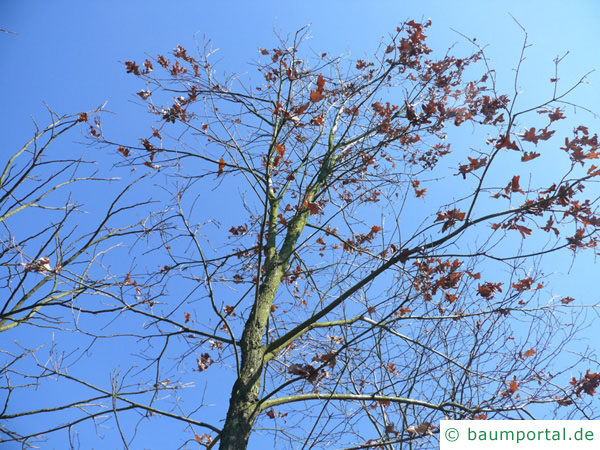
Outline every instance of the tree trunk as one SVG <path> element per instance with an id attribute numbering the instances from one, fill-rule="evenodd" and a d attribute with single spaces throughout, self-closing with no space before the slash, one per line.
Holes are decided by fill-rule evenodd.
<path id="1" fill-rule="evenodd" d="M 259 412 L 258 406 L 260 382 L 264 362 L 265 348 L 263 344 L 263 336 L 273 301 L 284 272 L 283 265 L 278 263 L 276 256 L 274 261 L 267 269 L 267 273 L 244 329 L 240 344 L 241 350 L 241 362 L 238 377 L 232 389 L 229 407 L 224 427 L 221 433 L 220 450 L 246 450 L 253 424 Z"/>
<path id="2" fill-rule="evenodd" d="M 271 197 L 270 204 L 267 242 L 264 248 L 265 258 L 265 277 L 244 328 L 240 343 L 241 351 L 241 363 L 237 379 L 232 390 L 226 421 L 220 436 L 220 450 L 246 450 L 253 424 L 259 412 L 259 392 L 266 348 L 263 344 L 264 334 L 275 296 L 298 240 L 308 220 L 309 210 L 305 208 L 299 212 L 290 224 L 280 251 L 278 253 L 276 242 L 279 200 Z M 320 190 L 324 181 L 327 177 L 331 162 L 328 156 L 322 166 L 317 181 L 313 187 L 307 190 L 307 202 L 314 201 L 315 192 Z"/>
<path id="3" fill-rule="evenodd" d="M 260 384 L 260 376 L 262 365 L 261 361 L 259 367 L 250 377 L 240 376 L 236 381 L 232 390 L 228 412 L 223 430 L 222 429 L 220 448 L 222 450 L 242 450 L 247 448 L 249 438 L 251 433 L 252 427 L 257 415 L 258 395 Z"/>

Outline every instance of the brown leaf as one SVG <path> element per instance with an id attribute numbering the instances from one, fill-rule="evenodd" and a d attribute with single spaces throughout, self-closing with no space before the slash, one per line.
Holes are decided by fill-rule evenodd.
<path id="1" fill-rule="evenodd" d="M 144 100 L 148 99 L 152 94 L 152 91 L 142 90 L 138 92 L 137 91 L 137 95 L 141 97 Z"/>
<path id="2" fill-rule="evenodd" d="M 445 221 L 441 231 L 444 232 L 455 225 L 457 221 L 461 221 L 465 219 L 466 213 L 463 212 L 455 208 L 456 209 L 448 210 L 442 213 L 438 213 L 437 217 L 434 222 Z"/>
<path id="3" fill-rule="evenodd" d="M 550 119 L 550 122 L 553 122 L 561 119 L 565 119 L 565 117 L 560 109 L 561 108 L 555 108 L 557 109 L 549 114 L 548 115 Z"/>
<path id="4" fill-rule="evenodd" d="M 481 297 L 486 298 L 491 298 L 495 295 L 496 291 L 502 292 L 501 285 L 504 283 L 499 282 L 495 283 L 491 282 L 485 282 L 485 283 L 478 285 L 478 293 Z"/>
<path id="5" fill-rule="evenodd" d="M 300 115 L 304 113 L 305 113 L 308 108 L 310 104 L 311 103 L 306 103 L 297 108 L 296 113 L 296 114 Z"/>
<path id="6" fill-rule="evenodd" d="M 527 290 L 531 289 L 531 287 L 534 282 L 533 278 L 529 277 L 527 277 L 523 279 L 518 281 L 517 283 L 513 283 L 512 286 L 515 289 L 519 292 L 523 292 Z"/>
<path id="7" fill-rule="evenodd" d="M 336 352 L 331 352 L 323 354 L 318 354 L 313 357 L 312 360 L 317 362 L 326 363 L 326 365 L 332 369 L 335 367 L 336 363 Z"/>
<path id="8" fill-rule="evenodd" d="M 203 353 L 200 358 L 197 358 L 197 367 L 199 372 L 202 372 L 208 369 L 214 362 L 211 357 L 209 353 Z"/>
<path id="9" fill-rule="evenodd" d="M 139 68 L 139 67 L 135 62 L 131 61 L 126 61 L 125 64 L 127 73 L 132 73 L 139 76 L 140 75 Z"/>
<path id="10" fill-rule="evenodd" d="M 540 153 L 532 152 L 525 152 L 521 158 L 522 163 L 523 162 L 526 162 L 534 159 L 540 156 Z"/>
<path id="11" fill-rule="evenodd" d="M 317 379 L 319 372 L 312 365 L 308 364 L 303 365 L 294 363 L 290 365 L 288 369 L 288 373 L 299 376 L 303 378 L 306 378 L 309 382 L 314 383 Z"/>
<path id="12" fill-rule="evenodd" d="M 496 144 L 496 148 L 498 149 L 505 148 L 515 150 L 520 150 L 516 142 L 515 141 L 511 141 L 509 136 L 501 135 L 500 136 L 497 143 Z"/>
<path id="13" fill-rule="evenodd" d="M 310 98 L 311 102 L 315 103 L 321 101 L 324 97 L 325 99 L 324 88 L 325 80 L 322 75 L 319 75 L 317 81 L 317 88 L 315 91 L 311 91 L 310 96 Z"/>
<path id="14" fill-rule="evenodd" d="M 310 101 L 314 103 L 320 102 L 321 100 L 325 98 L 325 96 L 323 93 L 316 91 L 311 91 L 310 96 Z"/>
<path id="15" fill-rule="evenodd" d="M 571 297 L 565 297 L 561 299 L 561 303 L 564 304 L 568 304 L 574 301 L 575 299 Z"/>

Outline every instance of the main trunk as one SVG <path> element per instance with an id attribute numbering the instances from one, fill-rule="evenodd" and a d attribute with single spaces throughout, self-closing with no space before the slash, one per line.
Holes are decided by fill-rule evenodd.
<path id="1" fill-rule="evenodd" d="M 252 427 L 258 413 L 258 395 L 260 384 L 260 377 L 262 366 L 262 353 L 260 351 L 259 360 L 244 368 L 242 373 L 235 383 L 232 390 L 229 407 L 225 423 L 221 435 L 221 439 L 220 450 L 242 450 L 247 448 L 249 438 L 251 433 Z"/>
<path id="2" fill-rule="evenodd" d="M 298 240 L 308 220 L 309 210 L 305 207 L 290 223 L 281 249 L 278 254 L 275 239 L 277 234 L 278 200 L 272 200 L 270 204 L 268 234 L 267 243 L 264 249 L 265 255 L 265 277 L 244 328 L 240 343 L 241 361 L 238 377 L 233 387 L 226 420 L 220 436 L 220 450 L 246 450 L 253 424 L 259 412 L 259 396 L 260 382 L 264 364 L 265 348 L 263 344 L 264 334 L 275 296 Z M 315 193 L 319 190 L 327 174 L 325 169 L 328 165 L 324 164 L 316 184 L 306 192 L 307 202 L 313 201 Z"/>
<path id="3" fill-rule="evenodd" d="M 221 433 L 220 450 L 241 450 L 246 449 L 253 424 L 259 412 L 259 390 L 264 361 L 263 335 L 276 292 L 281 280 L 283 273 L 282 265 L 275 263 L 268 268 L 266 277 L 245 326 L 240 343 L 241 355 L 241 362 L 238 377 L 232 389 L 229 407 L 225 423 Z"/>

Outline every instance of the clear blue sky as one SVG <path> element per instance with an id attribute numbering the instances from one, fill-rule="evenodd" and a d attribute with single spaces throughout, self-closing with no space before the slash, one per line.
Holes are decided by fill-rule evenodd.
<path id="1" fill-rule="evenodd" d="M 0 110 L 0 162 L 4 160 L 32 135 L 32 116 L 42 125 L 49 121 L 44 104 L 61 114 L 90 110 L 106 102 L 114 115 L 105 117 L 104 125 L 114 137 L 132 141 L 147 130 L 148 118 L 134 93 L 140 89 L 139 80 L 125 74 L 123 62 L 127 60 L 142 60 L 147 55 L 166 54 L 179 44 L 192 50 L 195 36 L 201 43 L 205 36 L 219 49 L 220 68 L 232 72 L 249 72 L 246 62 L 256 58 L 258 47 L 272 48 L 276 42 L 274 31 L 286 35 L 307 24 L 312 24 L 310 47 L 319 53 L 365 55 L 374 49 L 381 38 L 406 19 L 432 19 L 429 46 L 441 52 L 454 44 L 469 50 L 469 46 L 452 28 L 484 44 L 501 81 L 509 90 L 524 35 L 510 16 L 509 12 L 528 30 L 530 45 L 520 88 L 524 91 L 524 100 L 546 98 L 551 88 L 548 80 L 553 74 L 553 59 L 570 51 L 562 66 L 561 79 L 573 81 L 592 69 L 600 69 L 600 1 L 460 1 L 356 1 L 352 0 L 312 1 L 225 1 L 221 2 L 189 1 L 58 1 L 0 0 L 0 27 L 18 34 L 0 33 L 0 91 L 4 106 Z M 574 292 L 589 303 L 598 301 L 579 281 L 595 276 L 591 258 L 583 258 L 574 268 L 574 275 L 566 275 L 569 265 L 554 261 L 565 291 Z M 580 88 L 570 99 L 600 112 L 600 70 L 588 78 L 594 84 Z M 144 442 L 145 448 L 177 448 L 171 435 L 160 442 Z M 119 448 L 119 442 L 103 442 L 97 448 Z M 583 120 L 591 124 L 600 124 L 586 115 Z M 68 151 L 69 142 L 59 151 Z"/>

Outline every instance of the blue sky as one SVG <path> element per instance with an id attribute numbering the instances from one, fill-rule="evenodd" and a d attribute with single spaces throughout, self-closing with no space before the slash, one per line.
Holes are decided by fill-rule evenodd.
<path id="1" fill-rule="evenodd" d="M 442 53 L 451 46 L 467 52 L 473 48 L 453 29 L 477 40 L 487 51 L 492 67 L 496 68 L 500 85 L 510 91 L 513 72 L 523 44 L 523 33 L 508 13 L 513 15 L 528 32 L 530 46 L 518 90 L 523 91 L 523 105 L 549 95 L 552 86 L 548 81 L 554 73 L 553 59 L 570 52 L 561 66 L 560 81 L 568 84 L 593 69 L 599 70 L 588 78 L 592 84 L 581 86 L 570 99 L 600 112 L 600 4 L 595 1 L 465 1 L 461 2 L 437 1 L 410 2 L 398 1 L 247 1 L 215 2 L 193 1 L 56 1 L 0 0 L 0 27 L 18 34 L 0 33 L 0 54 L 3 68 L 0 72 L 0 92 L 4 102 L 0 114 L 1 161 L 10 156 L 33 133 L 32 117 L 42 125 L 48 121 L 47 106 L 59 114 L 76 113 L 107 103 L 107 109 L 113 113 L 104 117 L 105 130 L 118 139 L 133 141 L 147 130 L 149 119 L 135 94 L 140 88 L 139 80 L 125 73 L 124 61 L 143 60 L 147 55 L 166 54 L 179 44 L 191 50 L 197 41 L 210 40 L 218 51 L 219 69 L 230 72 L 253 72 L 247 62 L 258 57 L 257 47 L 271 48 L 276 45 L 275 31 L 285 36 L 310 23 L 312 37 L 308 44 L 315 52 L 361 57 L 372 52 L 381 38 L 406 19 L 432 19 L 429 46 Z M 597 302 L 582 282 L 596 275 L 592 258 L 586 255 L 572 269 L 568 260 L 551 260 L 550 269 L 557 272 L 558 291 L 574 292 L 588 303 Z M 599 121 L 580 111 L 583 122 L 599 125 Z M 147 448 L 169 448 L 170 444 L 146 442 Z M 67 141 L 58 151 L 67 151 L 78 143 Z M 100 448 L 117 448 L 119 443 L 105 443 Z M 89 191 L 90 200 L 102 193 Z M 101 356 L 110 363 L 109 350 Z"/>
<path id="2" fill-rule="evenodd" d="M 432 18 L 434 25 L 431 40 L 433 48 L 444 49 L 462 39 L 449 28 L 456 29 L 488 46 L 495 66 L 508 72 L 515 64 L 523 35 L 507 13 L 513 14 L 530 33 L 529 74 L 552 71 L 552 59 L 569 51 L 570 55 L 565 65 L 572 76 L 597 67 L 598 54 L 600 6 L 592 1 L 563 2 L 559 1 L 501 2 L 465 1 L 461 2 L 435 1 L 416 2 L 380 1 L 367 4 L 361 1 L 301 2 L 260 1 L 256 2 L 223 2 L 179 1 L 168 4 L 152 1 L 53 2 L 4 0 L 0 5 L 3 28 L 20 33 L 16 35 L 3 34 L 0 43 L 4 69 L 0 75 L 3 97 L 10 107 L 3 108 L 3 123 L 12 123 L 10 137 L 23 138 L 16 132 L 15 125 L 27 127 L 30 115 L 40 116 L 45 102 L 57 111 L 66 113 L 90 108 L 108 101 L 109 109 L 128 112 L 136 82 L 124 74 L 122 62 L 129 59 L 141 59 L 145 54 L 166 53 L 179 44 L 192 48 L 194 36 L 210 38 L 219 49 L 226 69 L 245 68 L 245 62 L 256 57 L 256 48 L 274 42 L 273 29 L 285 35 L 307 24 L 312 24 L 312 46 L 315 50 L 360 55 L 372 50 L 380 38 L 408 18 Z"/>

